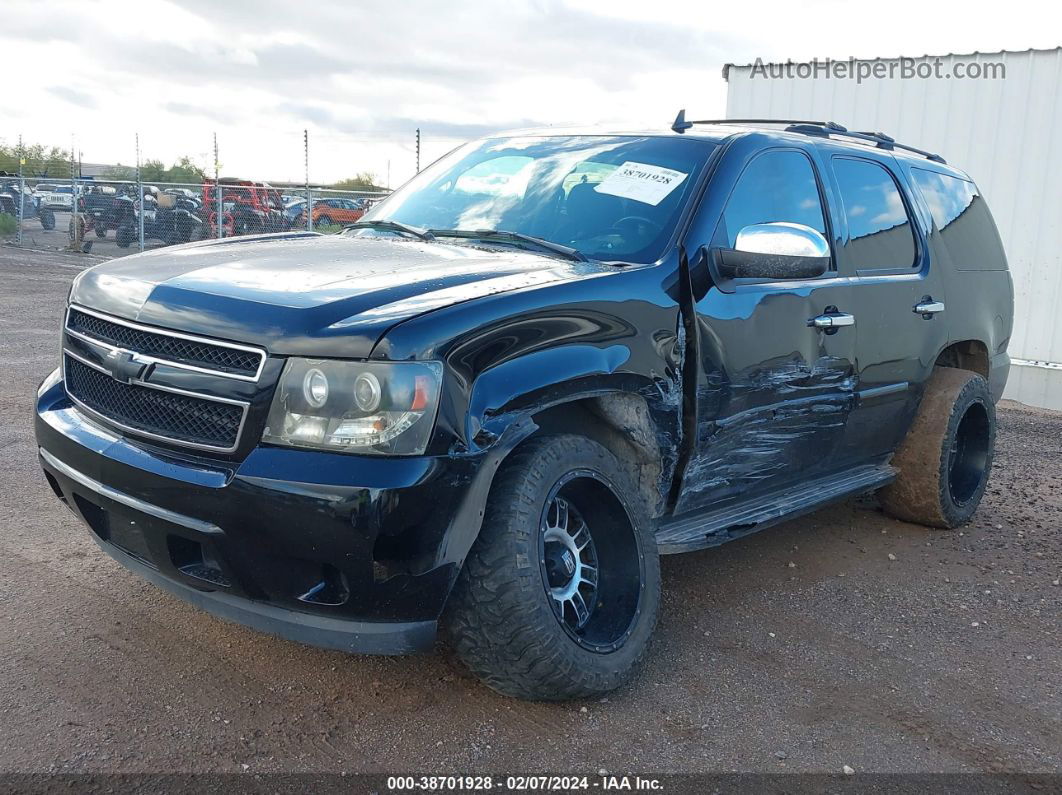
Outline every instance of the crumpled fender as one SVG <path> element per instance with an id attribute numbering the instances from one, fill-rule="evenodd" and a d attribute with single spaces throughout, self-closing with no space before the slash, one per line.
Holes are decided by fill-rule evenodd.
<path id="1" fill-rule="evenodd" d="M 615 390 L 617 386 L 610 377 L 631 358 L 629 347 L 618 344 L 603 348 L 585 344 L 576 344 L 532 352 L 500 364 L 484 372 L 475 382 L 471 391 L 465 429 L 468 439 L 475 442 L 486 434 L 486 441 L 496 437 L 513 421 L 506 414 L 538 411 L 561 402 Z"/>

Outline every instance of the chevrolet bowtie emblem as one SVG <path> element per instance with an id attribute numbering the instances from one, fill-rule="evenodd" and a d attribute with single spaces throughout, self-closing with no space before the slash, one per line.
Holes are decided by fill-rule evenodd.
<path id="1" fill-rule="evenodd" d="M 122 383 L 128 384 L 146 378 L 151 362 L 140 357 L 136 354 L 125 351 L 113 350 L 108 352 L 103 362 L 114 379 Z"/>

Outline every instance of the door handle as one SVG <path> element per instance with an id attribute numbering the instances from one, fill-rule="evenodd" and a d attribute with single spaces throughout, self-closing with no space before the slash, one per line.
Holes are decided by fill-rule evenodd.
<path id="1" fill-rule="evenodd" d="M 842 327 L 855 325 L 855 317 L 850 314 L 835 311 L 825 313 L 808 320 L 807 325 L 818 329 L 834 329 Z"/>
<path id="2" fill-rule="evenodd" d="M 913 307 L 913 312 L 921 315 L 926 319 L 930 319 L 932 316 L 945 310 L 945 303 L 933 300 L 928 296 Z"/>

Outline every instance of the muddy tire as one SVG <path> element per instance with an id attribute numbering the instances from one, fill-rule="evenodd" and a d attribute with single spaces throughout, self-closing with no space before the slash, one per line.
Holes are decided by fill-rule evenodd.
<path id="1" fill-rule="evenodd" d="M 927 383 L 925 394 L 914 421 L 891 463 L 899 470 L 897 479 L 879 492 L 879 499 L 886 512 L 899 519 L 933 527 L 954 528 L 967 523 L 976 511 L 984 492 L 991 468 L 996 432 L 995 408 L 987 382 L 982 376 L 966 370 L 937 367 Z"/>
<path id="2" fill-rule="evenodd" d="M 655 624 L 660 600 L 659 560 L 648 514 L 627 472 L 613 454 L 597 443 L 579 436 L 559 435 L 533 439 L 513 453 L 495 477 L 479 537 L 470 552 L 448 604 L 444 623 L 451 643 L 462 661 L 492 689 L 515 698 L 550 701 L 598 697 L 624 684 L 644 657 Z"/>

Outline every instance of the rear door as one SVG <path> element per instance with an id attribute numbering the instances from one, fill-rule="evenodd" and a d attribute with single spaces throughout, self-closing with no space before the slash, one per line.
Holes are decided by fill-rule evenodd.
<path id="1" fill-rule="evenodd" d="M 858 460 L 878 458 L 891 452 L 904 436 L 921 396 L 922 387 L 948 337 L 945 288 L 939 265 L 932 262 L 918 211 L 905 174 L 891 155 L 870 150 L 865 156 L 851 148 L 822 144 L 830 167 L 830 175 L 842 218 L 837 256 L 839 272 L 851 278 L 850 310 L 856 318 L 855 334 L 858 389 L 856 407 L 848 424 L 841 456 Z"/>

